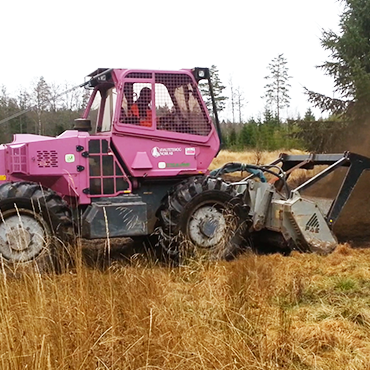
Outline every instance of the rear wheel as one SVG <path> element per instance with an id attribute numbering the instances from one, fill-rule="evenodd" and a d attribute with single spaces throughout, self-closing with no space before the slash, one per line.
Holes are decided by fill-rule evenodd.
<path id="1" fill-rule="evenodd" d="M 248 224 L 247 217 L 243 217 L 236 193 L 235 188 L 229 185 L 222 180 L 197 176 L 188 179 L 177 185 L 164 201 L 158 215 L 161 228 L 159 235 L 161 244 L 168 254 L 177 258 L 202 256 L 207 259 L 214 260 L 224 259 L 228 260 L 234 258 L 241 251 Z"/>
<path id="2" fill-rule="evenodd" d="M 72 223 L 68 206 L 56 193 L 37 184 L 28 182 L 18 182 L 16 183 L 7 183 L 0 186 L 0 249 L 3 265 L 12 270 L 30 270 L 42 272 L 47 271 L 59 271 L 61 267 L 61 259 L 64 243 L 70 240 Z"/>

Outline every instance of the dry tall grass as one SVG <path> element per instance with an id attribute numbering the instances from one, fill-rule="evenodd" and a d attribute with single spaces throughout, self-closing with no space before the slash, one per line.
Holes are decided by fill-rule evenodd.
<path id="1" fill-rule="evenodd" d="M 275 151 L 269 152 L 265 151 L 233 152 L 226 150 L 222 150 L 219 154 L 212 162 L 210 168 L 211 170 L 222 167 L 225 163 L 232 162 L 238 162 L 246 164 L 254 164 L 259 165 L 268 164 L 279 158 L 281 151 Z M 289 184 L 294 187 L 302 183 L 312 177 L 323 169 L 323 166 L 318 166 L 311 170 L 296 170 L 289 176 Z M 233 179 L 240 180 L 249 174 L 238 172 L 224 176 L 226 180 L 231 180 Z M 296 155 L 299 154 L 306 154 L 305 152 L 298 150 L 290 150 L 283 153 Z M 270 175 L 266 174 L 267 178 L 271 177 Z"/>
<path id="2" fill-rule="evenodd" d="M 30 275 L 15 279 L 3 275 L 0 281 L 0 369 L 280 369 L 370 369 L 370 285 L 369 280 L 370 250 L 354 250 L 343 244 L 333 254 L 326 257 L 295 253 L 288 258 L 280 255 L 260 256 L 248 254 L 231 263 L 194 264 L 174 269 L 149 265 L 143 262 L 128 266 L 115 263 L 106 272 L 78 265 L 75 271 L 57 276 Z"/>
<path id="3" fill-rule="evenodd" d="M 370 369 L 370 249 L 352 249 L 347 245 L 340 245 L 334 253 L 326 257 L 314 255 L 294 253 L 288 257 L 277 255 L 259 256 L 247 253 L 234 262 L 191 263 L 183 267 L 173 268 L 152 264 L 139 256 L 135 256 L 130 264 L 115 261 L 105 270 L 85 266 L 78 255 L 75 269 L 60 275 L 44 275 L 30 274 L 15 278 L 4 273 L 0 274 L 0 368 L 5 370 L 36 369 L 260 369 Z M 244 158 L 242 162 L 254 162 Z"/>
<path id="4" fill-rule="evenodd" d="M 264 151 L 256 151 L 234 152 L 226 150 L 222 150 L 219 154 L 213 161 L 210 167 L 212 169 L 220 167 L 228 162 L 239 162 L 249 164 L 259 164 L 257 165 L 267 164 L 278 158 L 281 151 L 274 151 L 270 152 Z M 297 150 L 291 150 L 285 153 L 294 154 L 304 154 L 304 152 Z"/>

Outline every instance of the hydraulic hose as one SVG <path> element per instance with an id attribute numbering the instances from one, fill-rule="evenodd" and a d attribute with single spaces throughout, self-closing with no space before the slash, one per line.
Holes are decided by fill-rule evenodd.
<path id="1" fill-rule="evenodd" d="M 283 172 L 277 173 L 271 170 L 270 168 L 277 168 L 273 165 L 266 165 L 262 166 L 247 164 L 237 163 L 233 162 L 229 162 L 222 167 L 214 170 L 210 172 L 210 177 L 215 177 L 220 176 L 226 173 L 230 173 L 242 171 L 247 172 L 260 179 L 261 182 L 268 182 L 264 175 L 264 171 L 276 177 L 283 182 L 287 192 L 289 198 L 290 191 L 288 186 Z"/>

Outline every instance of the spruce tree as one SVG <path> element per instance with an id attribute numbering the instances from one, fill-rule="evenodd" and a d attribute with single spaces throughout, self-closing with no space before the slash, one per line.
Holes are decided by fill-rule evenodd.
<path id="1" fill-rule="evenodd" d="M 330 112 L 334 114 L 343 113 L 347 114 L 347 118 L 363 117 L 369 113 L 370 109 L 370 11 L 370 0 L 341 0 L 345 5 L 344 10 L 340 17 L 339 29 L 339 33 L 329 30 L 324 30 L 321 39 L 321 44 L 324 49 L 330 52 L 330 59 L 317 67 L 322 69 L 326 75 L 331 76 L 334 80 L 334 91 L 336 94 L 336 98 L 334 98 L 306 89 L 310 102 L 323 111 Z"/>
<path id="2" fill-rule="evenodd" d="M 270 70 L 270 74 L 264 77 L 268 82 L 265 86 L 265 95 L 261 98 L 265 98 L 268 105 L 273 109 L 274 109 L 279 123 L 280 123 L 280 117 L 281 109 L 288 107 L 290 102 L 289 89 L 290 85 L 288 80 L 292 77 L 288 75 L 287 60 L 283 55 L 284 54 L 279 54 L 276 58 L 272 59 L 267 68 Z"/>
<path id="3" fill-rule="evenodd" d="M 223 95 L 223 91 L 227 88 L 223 85 L 219 76 L 219 72 L 216 66 L 212 65 L 210 69 L 210 77 L 212 85 L 215 102 L 216 104 L 217 112 L 220 112 L 225 109 L 226 101 L 229 97 Z M 209 90 L 208 83 L 202 81 L 199 85 L 202 95 L 205 100 L 207 107 L 213 116 L 213 109 L 210 92 Z"/>

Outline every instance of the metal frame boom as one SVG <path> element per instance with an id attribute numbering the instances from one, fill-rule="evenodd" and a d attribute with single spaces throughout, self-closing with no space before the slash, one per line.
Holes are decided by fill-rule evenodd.
<path id="1" fill-rule="evenodd" d="M 351 152 L 345 152 L 342 154 L 321 154 L 295 155 L 281 154 L 277 162 L 282 164 L 282 170 L 289 172 L 292 168 L 311 169 L 318 165 L 328 165 L 329 167 L 319 173 L 315 176 L 291 191 L 291 197 L 297 192 L 305 190 L 340 167 L 348 167 L 348 170 L 343 180 L 340 188 L 326 216 L 327 223 L 332 228 L 339 217 L 340 213 L 350 197 L 357 183 L 363 172 L 370 169 L 370 158 Z"/>

